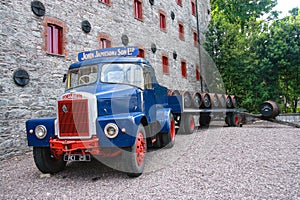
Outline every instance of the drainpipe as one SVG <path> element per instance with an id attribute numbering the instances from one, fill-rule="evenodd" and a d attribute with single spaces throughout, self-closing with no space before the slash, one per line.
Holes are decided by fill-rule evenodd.
<path id="1" fill-rule="evenodd" d="M 197 27 L 197 31 L 198 39 L 197 37 L 198 43 L 198 51 L 199 57 L 200 77 L 200 84 L 201 92 L 204 92 L 203 89 L 204 91 L 203 86 L 203 82 L 202 73 L 200 69 L 201 69 L 201 52 L 200 37 L 200 30 L 199 21 L 198 6 L 198 0 L 195 0 L 196 8 L 196 17 Z"/>

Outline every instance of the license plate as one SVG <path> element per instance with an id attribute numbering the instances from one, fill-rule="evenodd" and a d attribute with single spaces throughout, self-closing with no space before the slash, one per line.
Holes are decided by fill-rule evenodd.
<path id="1" fill-rule="evenodd" d="M 84 155 L 76 154 L 68 154 L 64 155 L 64 161 L 91 161 L 91 156 L 88 154 Z"/>

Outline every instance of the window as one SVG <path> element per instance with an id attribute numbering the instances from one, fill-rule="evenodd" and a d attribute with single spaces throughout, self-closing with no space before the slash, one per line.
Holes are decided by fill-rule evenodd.
<path id="1" fill-rule="evenodd" d="M 109 64 L 106 64 L 102 66 L 101 75 L 101 82 L 110 83 L 114 83 L 127 84 L 139 87 L 143 89 L 144 87 L 144 81 L 143 70 L 140 66 L 136 64 L 124 63 L 113 63 Z"/>
<path id="2" fill-rule="evenodd" d="M 145 58 L 145 50 L 140 48 L 139 47 L 138 53 L 138 57 Z"/>
<path id="3" fill-rule="evenodd" d="M 191 3 L 191 5 L 192 15 L 196 16 L 196 5 L 194 0 L 192 0 Z"/>
<path id="4" fill-rule="evenodd" d="M 166 14 L 162 11 L 159 12 L 159 17 L 160 23 L 159 21 L 160 27 L 160 28 L 162 31 L 166 31 Z"/>
<path id="5" fill-rule="evenodd" d="M 200 79 L 200 72 L 199 65 L 196 65 L 196 80 L 199 81 Z"/>
<path id="6" fill-rule="evenodd" d="M 176 0 L 177 4 L 180 6 L 182 6 L 182 0 Z"/>
<path id="7" fill-rule="evenodd" d="M 108 39 L 101 38 L 100 41 L 100 49 L 109 48 L 111 47 L 111 41 L 107 40 Z"/>
<path id="8" fill-rule="evenodd" d="M 66 23 L 58 19 L 46 16 L 45 16 L 43 21 L 42 24 L 43 28 L 42 37 L 44 41 L 43 45 L 42 46 L 42 50 L 50 54 L 55 55 L 63 56 L 67 57 L 68 56 L 68 52 L 66 49 L 66 47 L 68 43 L 67 38 L 66 40 L 67 28 Z"/>
<path id="9" fill-rule="evenodd" d="M 198 46 L 198 35 L 197 31 L 193 31 L 193 36 L 194 46 Z"/>
<path id="10" fill-rule="evenodd" d="M 98 1 L 108 5 L 111 5 L 111 0 L 100 0 Z"/>
<path id="11" fill-rule="evenodd" d="M 162 59 L 163 71 L 164 74 L 169 74 L 169 66 L 168 57 L 166 55 L 162 55 Z"/>
<path id="12" fill-rule="evenodd" d="M 179 38 L 182 40 L 184 40 L 184 26 L 182 22 L 180 22 L 178 23 L 179 27 Z"/>
<path id="13" fill-rule="evenodd" d="M 187 78 L 187 73 L 186 62 L 187 61 L 183 60 L 181 62 L 181 67 L 182 77 Z"/>
<path id="14" fill-rule="evenodd" d="M 47 51 L 48 53 L 62 55 L 63 53 L 63 31 L 62 27 L 58 26 L 54 24 L 48 24 L 47 31 Z"/>
<path id="15" fill-rule="evenodd" d="M 100 49 L 107 48 L 113 47 L 112 46 L 111 37 L 105 34 L 100 34 L 99 37 L 99 43 Z"/>
<path id="16" fill-rule="evenodd" d="M 142 4 L 142 0 L 134 0 L 134 14 L 135 18 L 140 19 L 138 20 L 143 20 L 143 15 Z"/>

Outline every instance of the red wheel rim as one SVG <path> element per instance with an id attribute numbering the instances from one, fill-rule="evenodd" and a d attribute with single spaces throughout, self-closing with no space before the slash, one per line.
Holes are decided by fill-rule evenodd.
<path id="1" fill-rule="evenodd" d="M 170 126 L 170 132 L 171 140 L 174 141 L 175 139 L 175 120 L 173 119 L 171 119 Z"/>
<path id="2" fill-rule="evenodd" d="M 238 125 L 239 123 L 239 118 L 237 114 L 235 117 L 235 125 Z"/>
<path id="3" fill-rule="evenodd" d="M 136 142 L 136 159 L 138 166 L 141 166 L 143 164 L 146 152 L 146 143 L 144 138 L 143 133 L 139 132 L 137 135 Z"/>
<path id="4" fill-rule="evenodd" d="M 193 117 L 191 117 L 190 122 L 190 130 L 193 131 L 195 127 L 195 123 Z"/>

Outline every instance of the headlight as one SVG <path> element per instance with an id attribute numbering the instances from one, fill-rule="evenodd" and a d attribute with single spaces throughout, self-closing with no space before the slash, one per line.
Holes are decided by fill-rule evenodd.
<path id="1" fill-rule="evenodd" d="M 35 134 L 38 139 L 42 139 L 45 138 L 46 134 L 47 136 L 47 131 L 46 127 L 42 125 L 37 125 L 39 126 L 36 126 L 35 130 Z"/>
<path id="2" fill-rule="evenodd" d="M 107 137 L 113 139 L 111 138 L 115 138 L 118 134 L 119 130 L 117 125 L 113 123 L 110 123 L 106 125 L 104 129 L 104 132 Z"/>

